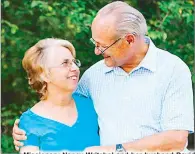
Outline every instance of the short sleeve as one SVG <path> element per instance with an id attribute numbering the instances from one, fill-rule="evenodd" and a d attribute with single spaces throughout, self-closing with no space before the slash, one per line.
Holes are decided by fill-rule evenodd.
<path id="1" fill-rule="evenodd" d="M 28 114 L 28 111 L 25 112 L 25 114 L 24 112 L 20 118 L 19 128 L 24 130 L 26 132 L 27 140 L 21 142 L 25 143 L 24 144 L 24 146 L 29 146 L 27 145 L 31 146 L 29 145 L 34 146 L 38 146 L 38 148 L 40 144 L 39 141 L 39 137 L 38 132 L 37 130 L 38 126 L 36 126 L 36 122 L 35 121 L 31 116 L 31 115 Z"/>
<path id="2" fill-rule="evenodd" d="M 190 132 L 191 134 L 194 130 L 194 121 L 193 100 L 193 94 L 192 87 L 191 74 L 189 68 L 182 62 L 180 62 L 175 68 L 171 79 L 164 98 L 162 105 L 161 127 L 164 130 L 186 130 Z"/>

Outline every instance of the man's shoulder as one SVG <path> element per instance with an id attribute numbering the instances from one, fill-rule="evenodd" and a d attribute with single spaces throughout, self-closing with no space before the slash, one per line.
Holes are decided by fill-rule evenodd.
<path id="1" fill-rule="evenodd" d="M 172 53 L 171 52 L 171 51 L 164 50 L 159 48 L 157 48 L 158 52 L 158 54 L 157 54 L 160 61 L 162 61 L 162 59 L 164 62 L 173 63 L 174 63 L 178 61 L 179 60 L 180 62 L 181 59 Z M 164 60 L 166 59 L 166 60 L 165 62 Z"/>
<path id="2" fill-rule="evenodd" d="M 178 69 L 176 68 L 180 69 L 182 68 L 186 70 L 187 71 L 189 71 L 189 69 L 186 63 L 179 57 L 175 55 L 169 51 L 163 50 L 158 48 L 157 60 L 158 65 L 162 65 L 160 66 L 164 65 L 166 68 L 167 69 Z"/>
<path id="3" fill-rule="evenodd" d="M 103 70 L 107 67 L 106 66 L 104 62 L 104 60 L 101 60 L 97 62 L 88 68 L 85 72 L 86 73 L 90 73 L 88 74 L 93 73 L 94 73 L 102 71 L 105 71 Z"/>
<path id="4" fill-rule="evenodd" d="M 101 69 L 105 67 L 105 65 L 104 60 L 101 60 L 97 62 L 91 66 L 90 67 L 88 70 L 90 70 Z"/>

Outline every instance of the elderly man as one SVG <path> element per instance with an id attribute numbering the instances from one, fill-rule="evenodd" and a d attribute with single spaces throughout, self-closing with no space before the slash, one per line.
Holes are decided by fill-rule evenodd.
<path id="1" fill-rule="evenodd" d="M 190 70 L 182 60 L 166 51 L 160 49 L 155 46 L 149 37 L 146 37 L 147 31 L 147 26 L 144 16 L 137 10 L 123 2 L 117 1 L 104 6 L 98 13 L 92 24 L 92 41 L 95 45 L 95 54 L 104 56 L 104 60 L 98 62 L 89 68 L 83 75 L 77 88 L 77 92 L 92 99 L 98 116 L 100 131 L 101 147 L 90 147 L 85 151 L 163 151 L 184 151 L 187 145 L 188 134 L 194 131 L 193 102 L 193 98 L 191 76 Z M 13 130 L 13 134 L 15 141 L 15 145 L 19 145 L 18 139 L 22 139 L 21 131 L 18 131 L 17 122 Z"/>

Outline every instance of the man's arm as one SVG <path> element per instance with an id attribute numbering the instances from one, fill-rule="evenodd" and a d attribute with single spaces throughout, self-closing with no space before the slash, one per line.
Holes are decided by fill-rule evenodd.
<path id="1" fill-rule="evenodd" d="M 150 136 L 144 138 L 133 142 L 123 144 L 124 148 L 128 151 L 166 151 L 181 151 L 184 149 L 188 139 L 188 131 L 182 131 L 170 130 L 172 131 L 167 131 Z"/>
<path id="2" fill-rule="evenodd" d="M 174 68 L 172 76 L 170 79 L 169 84 L 162 100 L 162 106 L 161 121 L 160 121 L 162 132 L 151 136 L 145 137 L 144 138 L 131 143 L 124 144 L 127 150 L 131 150 L 131 148 L 137 150 L 160 151 L 181 151 L 184 149 L 188 139 L 188 135 L 189 131 L 194 131 L 193 102 L 192 84 L 190 71 L 188 68 L 181 60 L 178 60 Z"/>
<path id="3" fill-rule="evenodd" d="M 181 151 L 184 149 L 187 142 L 188 136 L 188 131 L 182 131 L 170 130 L 172 131 L 167 131 L 150 136 L 145 137 L 139 140 L 122 144 L 125 150 L 128 151 L 142 151 L 144 152 L 149 151 L 153 152 L 154 151 L 162 152 L 175 151 Z M 114 152 L 116 149 L 116 145 L 111 145 L 113 146 L 99 146 L 86 148 L 85 151 L 92 152 Z"/>
<path id="4" fill-rule="evenodd" d="M 128 143 L 123 145 L 129 150 L 133 149 L 137 150 L 160 151 L 180 151 L 184 150 L 186 144 L 188 139 L 188 133 L 194 130 L 193 101 L 191 74 L 189 69 L 186 64 L 184 64 L 181 60 L 177 60 L 165 94 L 162 100 L 162 108 L 160 124 L 161 126 L 162 132 L 144 138 L 128 144 Z"/>

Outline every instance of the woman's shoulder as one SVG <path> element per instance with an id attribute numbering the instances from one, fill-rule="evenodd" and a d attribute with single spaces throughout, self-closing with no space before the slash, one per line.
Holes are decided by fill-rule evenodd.
<path id="1" fill-rule="evenodd" d="M 79 108 L 80 110 L 90 113 L 96 113 L 94 107 L 92 99 L 88 97 L 84 96 L 80 94 L 74 94 L 73 97 L 75 101 L 75 102 Z"/>
<path id="2" fill-rule="evenodd" d="M 85 106 L 85 105 L 89 106 L 93 106 L 93 103 L 91 98 L 85 96 L 78 93 L 74 93 L 73 96 L 74 99 L 77 104 L 81 104 Z"/>
<path id="3" fill-rule="evenodd" d="M 42 134 L 43 130 L 41 129 L 46 128 L 41 126 L 45 126 L 43 124 L 43 122 L 40 118 L 36 113 L 39 112 L 40 108 L 39 110 L 40 106 L 39 108 L 39 103 L 36 103 L 33 107 L 28 109 L 27 111 L 23 112 L 21 116 L 20 117 L 19 127 L 24 130 L 26 131 L 27 135 L 32 134 L 33 134 L 37 135 Z"/>
<path id="4" fill-rule="evenodd" d="M 36 118 L 36 114 L 33 114 L 39 112 L 40 108 L 39 110 L 39 103 L 35 104 L 32 108 L 27 109 L 25 112 L 24 111 L 20 117 L 20 125 L 22 126 L 23 125 L 27 125 L 27 123 L 29 127 L 32 125 L 36 125 L 37 119 Z"/>
<path id="5" fill-rule="evenodd" d="M 20 123 L 24 121 L 26 121 L 31 118 L 31 114 L 30 109 L 27 109 L 26 111 L 21 114 L 20 119 Z"/>
<path id="6" fill-rule="evenodd" d="M 41 101 L 37 103 L 30 109 L 33 113 L 38 114 L 42 112 L 43 112 L 43 108 L 42 101 Z"/>
<path id="7" fill-rule="evenodd" d="M 36 127 L 37 123 L 36 125 L 36 119 L 30 109 L 26 110 L 28 111 L 23 112 L 21 116 L 20 115 L 20 120 L 19 125 L 20 129 L 22 129 L 28 132 L 29 131 L 34 127 Z"/>

